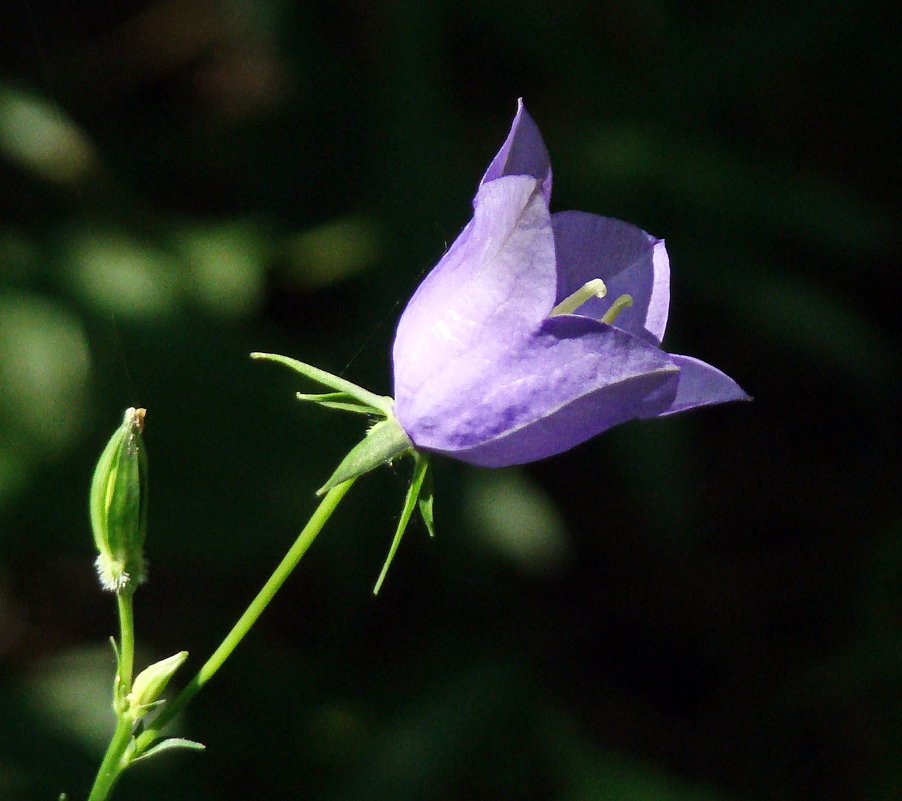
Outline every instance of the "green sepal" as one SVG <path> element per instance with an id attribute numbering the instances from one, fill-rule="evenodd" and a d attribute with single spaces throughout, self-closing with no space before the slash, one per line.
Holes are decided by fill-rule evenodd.
<path id="1" fill-rule="evenodd" d="M 433 478 L 433 473 L 431 469 L 426 456 L 420 452 L 415 452 L 415 458 L 426 462 L 424 475 L 418 497 L 418 504 L 420 513 L 430 537 L 435 537 L 435 532 L 433 512 L 434 485 Z"/>
<path id="2" fill-rule="evenodd" d="M 413 473 L 397 528 L 384 564 L 373 590 L 374 595 L 378 594 L 397 551 L 420 495 L 429 466 L 428 458 L 421 453 L 415 452 L 415 456 Z M 427 526 L 432 533 L 431 520 L 431 496 L 430 496 Z"/>
<path id="3" fill-rule="evenodd" d="M 129 765 L 139 762 L 148 758 L 173 749 L 204 750 L 206 746 L 201 743 L 183 738 L 171 737 L 162 740 L 154 744 L 146 751 L 139 756 L 130 760 Z"/>
<path id="4" fill-rule="evenodd" d="M 316 394 L 296 393 L 297 400 L 312 402 L 324 407 L 361 414 L 384 416 L 382 410 L 360 402 L 359 400 L 347 393 L 341 392 L 332 392 L 334 393 Z"/>
<path id="5" fill-rule="evenodd" d="M 414 447 L 404 430 L 393 416 L 388 419 L 378 422 L 368 431 L 366 437 L 348 453 L 325 484 L 317 491 L 317 495 L 321 495 L 336 486 L 393 460 Z"/>
<path id="6" fill-rule="evenodd" d="M 326 393 L 296 393 L 299 400 L 312 402 L 324 407 L 382 418 L 371 427 L 364 438 L 344 458 L 327 481 L 316 493 L 320 496 L 344 483 L 408 453 L 414 457 L 414 469 L 399 522 L 386 559 L 373 590 L 374 594 L 378 593 L 396 553 L 414 510 L 417 506 L 430 537 L 435 537 L 433 510 L 433 484 L 427 455 L 416 450 L 411 440 L 393 414 L 393 399 L 370 392 L 344 379 L 298 360 L 275 354 L 253 352 L 251 358 L 276 362 L 291 368 L 305 377 L 334 390 Z"/>
<path id="7" fill-rule="evenodd" d="M 159 699 L 174 674 L 188 658 L 188 651 L 181 651 L 167 658 L 150 665 L 138 674 L 127 697 L 128 703 L 128 713 L 135 722 L 147 714 L 161 703 Z"/>
<path id="8" fill-rule="evenodd" d="M 113 697 L 112 704 L 114 713 L 119 715 L 122 707 L 122 702 L 120 690 L 121 686 L 121 655 L 115 639 L 112 635 L 109 639 L 115 658 L 115 663 L 116 667 L 113 684 Z"/>
<path id="9" fill-rule="evenodd" d="M 294 370 L 307 378 L 341 393 L 345 393 L 358 401 L 363 405 L 372 408 L 385 417 L 391 414 L 393 401 L 390 397 L 378 395 L 340 377 L 310 365 L 291 358 L 275 354 L 255 352 L 250 354 L 252 359 L 267 360 L 282 364 Z"/>
<path id="10" fill-rule="evenodd" d="M 144 717 L 152 711 L 162 706 L 166 703 L 166 699 L 159 699 L 159 700 L 138 706 L 133 709 L 135 713 L 134 718 L 139 719 Z"/>

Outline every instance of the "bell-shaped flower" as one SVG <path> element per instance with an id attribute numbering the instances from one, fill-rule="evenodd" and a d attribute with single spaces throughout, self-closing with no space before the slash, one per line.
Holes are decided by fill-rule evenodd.
<path id="1" fill-rule="evenodd" d="M 494 467 L 525 463 L 560 453 L 615 425 L 636 418 L 655 417 L 748 397 L 730 377 L 696 358 L 666 353 L 661 347 L 669 309 L 669 264 L 664 242 L 627 223 L 582 212 L 550 213 L 551 167 L 539 130 L 520 102 L 509 136 L 483 176 L 474 201 L 474 216 L 414 294 L 401 316 L 394 343 L 394 415 L 416 449 L 441 453 L 472 464 Z"/>
<path id="2" fill-rule="evenodd" d="M 474 216 L 414 294 L 399 321 L 393 348 L 394 397 L 380 396 L 311 365 L 278 354 L 251 354 L 286 366 L 333 391 L 297 396 L 322 406 L 364 414 L 376 422 L 339 465 L 319 494 L 407 453 L 414 455 L 413 475 L 392 545 L 375 589 L 379 587 L 417 504 L 429 531 L 433 531 L 431 475 L 428 454 L 433 451 L 476 465 L 499 467 L 533 461 L 560 453 L 615 425 L 634 419 L 667 415 L 701 406 L 749 397 L 729 376 L 696 358 L 666 353 L 661 347 L 669 309 L 669 264 L 664 242 L 627 223 L 582 212 L 549 213 L 552 178 L 548 155 L 540 133 L 520 102 L 509 136 L 483 176 L 474 203 Z"/>

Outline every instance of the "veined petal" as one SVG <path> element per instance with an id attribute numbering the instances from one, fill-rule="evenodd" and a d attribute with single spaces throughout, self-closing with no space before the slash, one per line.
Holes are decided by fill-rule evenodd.
<path id="1" fill-rule="evenodd" d="M 481 186 L 473 219 L 416 291 L 399 321 L 393 351 L 396 405 L 396 415 L 424 396 L 423 385 L 430 384 L 428 394 L 442 397 L 444 385 L 456 382 L 454 378 L 490 364 L 538 329 L 554 304 L 556 278 L 550 216 L 537 179 L 524 176 L 506 176 Z"/>
<path id="2" fill-rule="evenodd" d="M 660 344 L 665 332 L 669 306 L 669 262 L 664 243 L 635 226 L 618 220 L 578 211 L 553 213 L 552 219 L 558 268 L 557 303 L 594 278 L 601 278 L 607 286 L 607 295 L 602 299 L 592 299 L 579 308 L 578 314 L 600 319 L 619 295 L 630 294 L 634 303 L 618 315 L 616 322 L 618 328 Z"/>
<path id="3" fill-rule="evenodd" d="M 627 223 L 581 212 L 547 213 L 552 178 L 547 153 L 537 127 L 520 103 L 510 133 L 483 177 L 474 204 L 474 216 L 433 271 L 424 280 L 400 318 L 394 345 L 395 416 L 416 449 L 440 452 L 476 465 L 499 466 L 528 462 L 562 452 L 621 422 L 679 412 L 696 406 L 748 397 L 731 379 L 703 362 L 683 356 L 672 357 L 660 349 L 669 311 L 669 262 L 664 242 Z M 602 295 L 579 304 L 589 288 Z"/>
<path id="4" fill-rule="evenodd" d="M 670 407 L 676 392 L 678 369 L 660 349 L 615 327 L 576 314 L 550 318 L 518 349 L 512 349 L 477 369 L 450 373 L 435 387 L 428 382 L 414 402 L 399 410 L 397 417 L 417 447 L 442 452 L 468 463 L 493 467 L 529 462 L 562 452 L 615 425 L 637 417 L 653 416 Z"/>
<path id="5" fill-rule="evenodd" d="M 521 97 L 518 101 L 518 109 L 508 136 L 486 171 L 479 186 L 504 176 L 515 175 L 526 175 L 536 178 L 541 184 L 546 203 L 550 201 L 552 178 L 550 159 L 538 127 L 526 110 Z"/>
<path id="6" fill-rule="evenodd" d="M 680 368 L 679 381 L 676 394 L 669 406 L 658 414 L 662 416 L 682 412 L 696 407 L 740 400 L 751 400 L 751 398 L 735 381 L 718 369 L 694 357 L 671 354 L 670 358 Z"/>

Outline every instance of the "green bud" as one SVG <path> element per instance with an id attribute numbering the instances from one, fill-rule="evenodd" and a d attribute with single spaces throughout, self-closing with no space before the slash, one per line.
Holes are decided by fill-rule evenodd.
<path id="1" fill-rule="evenodd" d="M 135 678 L 131 691 L 127 697 L 130 713 L 136 721 L 157 704 L 170 679 L 188 657 L 188 651 L 181 651 L 146 668 Z"/>
<path id="2" fill-rule="evenodd" d="M 134 587 L 143 580 L 144 570 L 143 544 L 145 536 L 147 515 L 147 460 L 142 438 L 145 409 L 128 408 L 125 413 L 123 421 L 106 446 L 97 464 L 92 481 L 90 497 L 90 513 L 94 540 L 99 553 L 95 564 L 102 587 L 118 593 L 129 586 Z"/>

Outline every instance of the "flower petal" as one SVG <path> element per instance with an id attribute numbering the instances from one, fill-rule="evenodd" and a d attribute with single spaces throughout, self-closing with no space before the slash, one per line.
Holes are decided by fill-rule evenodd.
<path id="1" fill-rule="evenodd" d="M 552 175 L 549 156 L 537 125 L 525 109 L 522 99 L 519 99 L 517 112 L 507 138 L 489 166 L 481 181 L 480 186 L 503 176 L 516 175 L 527 175 L 540 180 L 546 203 L 550 202 Z"/>
<path id="2" fill-rule="evenodd" d="M 555 281 L 554 247 L 549 213 L 537 179 L 523 176 L 507 176 L 483 185 L 477 194 L 474 218 L 415 292 L 399 321 L 393 350 L 396 414 L 416 401 L 420 407 L 425 396 L 424 384 L 429 383 L 429 394 L 441 398 L 446 383 L 498 358 L 538 329 L 554 305 Z"/>
<path id="3" fill-rule="evenodd" d="M 660 349 L 617 328 L 581 316 L 568 315 L 547 319 L 539 331 L 518 347 L 476 365 L 468 358 L 466 372 L 454 371 L 443 377 L 438 391 L 428 384 L 414 402 L 396 410 L 399 420 L 417 447 L 444 453 L 473 464 L 494 467 L 523 463 L 560 453 L 613 426 L 634 418 L 654 416 L 671 407 L 677 384 L 678 369 Z"/>
<path id="4" fill-rule="evenodd" d="M 716 368 L 694 357 L 671 354 L 670 358 L 680 367 L 679 379 L 676 395 L 666 410 L 659 412 L 661 416 L 682 412 L 696 407 L 738 400 L 751 400 L 751 396 L 744 392 L 735 381 Z"/>
<path id="5" fill-rule="evenodd" d="M 617 327 L 660 345 L 666 327 L 669 305 L 669 261 L 663 241 L 628 223 L 583 212 L 570 211 L 552 214 L 558 269 L 557 302 L 567 297 L 593 278 L 601 278 L 607 286 L 606 298 L 589 300 L 577 312 L 582 315 L 600 319 L 618 296 L 628 293 L 633 299 L 633 305 L 623 310 L 616 319 Z"/>

